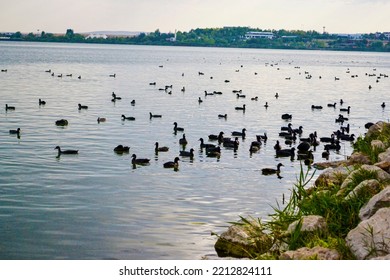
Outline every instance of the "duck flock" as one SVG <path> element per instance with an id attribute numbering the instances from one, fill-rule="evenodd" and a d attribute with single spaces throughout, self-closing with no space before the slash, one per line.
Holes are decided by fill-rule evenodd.
<path id="1" fill-rule="evenodd" d="M 266 99 L 261 93 L 247 93 L 236 83 L 230 87 L 231 79 L 220 79 L 221 89 L 210 90 L 207 88 L 195 90 L 192 84 L 186 84 L 178 77 L 170 83 L 162 84 L 154 80 L 145 82 L 144 87 L 168 98 L 175 95 L 181 98 L 179 94 L 192 96 L 194 110 L 201 108 L 212 98 L 220 98 L 218 111 L 215 111 L 213 118 L 226 121 L 214 127 L 210 127 L 210 133 L 201 135 L 191 135 L 191 139 L 198 139 L 197 143 L 188 141 L 188 128 L 193 124 L 189 122 L 183 123 L 179 120 L 165 124 L 167 133 L 178 137 L 177 145 L 168 147 L 160 144 L 159 134 L 155 136 L 154 147 L 148 151 L 136 151 L 132 149 L 131 140 L 126 143 L 119 143 L 109 148 L 118 154 L 129 154 L 129 162 L 133 167 L 149 165 L 152 158 L 139 155 L 165 153 L 169 153 L 172 160 L 161 162 L 161 168 L 172 168 L 178 172 L 180 163 L 183 158 L 194 160 L 200 152 L 206 157 L 219 159 L 226 152 L 242 150 L 242 142 L 248 143 L 246 147 L 249 156 L 259 153 L 265 145 L 272 146 L 272 152 L 275 157 L 280 159 L 287 158 L 291 160 L 302 160 L 305 164 L 310 166 L 314 161 L 327 160 L 332 153 L 339 153 L 343 143 L 353 143 L 358 136 L 358 132 L 354 132 L 349 122 L 350 117 L 354 114 L 354 107 L 348 104 L 347 97 L 335 91 L 333 99 L 323 105 L 312 100 L 312 105 L 305 110 L 309 112 L 322 111 L 328 110 L 326 115 L 328 123 L 337 124 L 337 129 L 330 130 L 327 134 L 319 135 L 316 130 L 306 131 L 304 122 L 298 123 L 294 119 L 305 119 L 305 117 L 295 115 L 291 112 L 293 108 L 283 107 L 284 112 L 277 116 L 284 125 L 272 129 L 272 136 L 265 128 L 250 132 L 244 121 L 236 130 L 232 130 L 226 124 L 237 115 L 233 112 L 240 112 L 244 115 L 253 114 L 255 110 L 269 110 L 274 106 L 279 106 L 277 101 L 285 97 L 276 88 L 274 92 L 267 93 Z M 346 67 L 343 78 L 337 77 L 316 76 L 295 66 L 294 69 L 301 79 L 309 80 L 316 79 L 332 79 L 336 84 L 346 78 L 359 79 L 358 74 L 350 75 L 352 70 Z M 122 112 L 117 112 L 117 120 L 110 119 L 103 115 L 96 118 L 96 125 L 113 122 L 138 122 L 138 117 Z M 119 96 L 115 91 L 107 92 L 107 101 L 110 97 L 112 103 L 123 102 L 132 107 L 142 106 L 143 100 Z M 372 92 L 374 83 L 378 83 L 387 78 L 388 74 L 380 73 L 375 68 L 364 75 L 370 77 L 372 84 L 367 84 L 367 90 Z M 192 76 L 192 80 L 201 79 L 210 79 L 215 87 L 214 75 L 207 73 L 207 69 L 202 69 L 195 73 L 182 72 L 181 77 Z M 57 150 L 57 157 L 82 153 L 83 151 L 76 147 L 61 147 L 53 142 L 53 148 Z M 271 175 L 276 174 L 280 179 L 281 169 L 284 164 L 280 162 L 272 166 L 260 166 L 259 169 L 263 175 Z M 23 133 L 23 122 L 17 127 L 9 129 L 9 133 L 20 138 Z M 67 77 L 72 78 L 72 74 L 56 74 L 51 69 L 47 70 L 41 69 L 52 77 L 62 79 Z M 64 127 L 69 125 L 69 119 L 63 118 L 53 120 L 53 125 Z M 143 118 L 156 119 L 164 119 L 165 114 L 150 112 Z M 18 103 L 12 104 L 7 102 L 4 106 L 6 112 L 18 111 Z M 86 111 L 90 110 L 90 105 L 74 102 L 75 110 Z M 35 106 L 48 107 L 52 105 L 42 97 L 37 100 Z M 265 63 L 264 67 L 279 70 L 279 63 Z M 238 65 L 232 74 L 245 71 L 245 65 Z M 117 79 L 126 73 L 107 74 L 110 79 Z M 247 72 L 248 79 L 254 79 L 258 76 L 258 72 Z M 238 103 L 234 105 L 220 96 L 229 96 L 229 100 L 235 99 Z M 386 100 L 377 106 L 379 110 L 385 110 Z M 367 129 L 373 123 L 368 121 L 362 124 Z M 2 69 L 3 74 L 9 74 L 13 69 Z M 284 80 L 293 82 L 294 78 L 290 75 Z M 75 75 L 80 82 L 85 78 L 80 75 Z M 287 67 L 293 68 L 293 63 L 288 63 Z M 156 65 L 156 67 L 164 69 L 164 65 Z M 304 121 L 311 122 L 316 121 L 309 118 Z M 230 106 L 229 110 L 222 111 L 226 106 Z"/>

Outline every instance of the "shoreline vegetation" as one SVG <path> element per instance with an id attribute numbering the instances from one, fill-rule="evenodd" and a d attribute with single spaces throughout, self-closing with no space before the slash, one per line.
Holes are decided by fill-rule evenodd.
<path id="1" fill-rule="evenodd" d="M 371 125 L 364 137 L 360 136 L 353 145 L 353 151 L 350 157 L 346 160 L 313 164 L 314 171 L 309 168 L 305 171 L 301 164 L 301 171 L 293 188 L 289 199 L 283 209 L 278 205 L 266 221 L 260 219 L 240 217 L 240 221 L 232 223 L 227 231 L 218 236 L 215 246 L 218 257 L 225 257 L 274 260 L 345 260 L 390 259 L 390 123 L 384 122 L 379 122 Z M 323 170 L 311 187 L 310 182 L 317 170 Z"/>
<path id="2" fill-rule="evenodd" d="M 7 33 L 0 33 L 0 41 L 22 41 L 76 43 L 122 44 L 139 45 L 180 46 L 238 48 L 286 49 L 305 50 L 322 50 L 388 52 L 390 51 L 390 33 L 350 34 L 331 34 L 324 32 L 294 30 L 290 31 L 286 30 L 264 30 L 256 28 L 242 27 L 224 27 L 222 28 L 201 28 L 193 29 L 187 32 L 163 33 L 158 29 L 153 32 L 147 33 L 139 33 L 130 35 L 106 35 L 102 32 L 96 33 L 76 33 L 71 29 L 67 29 L 65 34 L 59 34 L 47 33 L 43 31 L 36 33 L 31 32 L 27 34 L 22 34 L 21 32 Z"/>

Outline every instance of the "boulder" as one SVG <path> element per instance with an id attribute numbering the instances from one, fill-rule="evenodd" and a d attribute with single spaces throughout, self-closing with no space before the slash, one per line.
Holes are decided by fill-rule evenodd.
<path id="1" fill-rule="evenodd" d="M 346 243 L 357 259 L 361 260 L 384 256 L 390 254 L 390 208 L 381 208 L 370 218 L 361 222 L 358 226 L 349 232 L 346 238 Z"/>
<path id="2" fill-rule="evenodd" d="M 378 193 L 381 189 L 379 181 L 375 179 L 369 179 L 371 180 L 366 180 L 362 182 L 351 191 L 349 192 L 345 198 L 347 200 L 357 197 L 357 198 L 363 195 L 368 193 L 372 195 L 370 197 Z"/>
<path id="3" fill-rule="evenodd" d="M 379 135 L 383 128 L 384 124 L 384 122 L 380 121 L 370 127 L 367 132 L 366 135 L 366 137 L 374 137 L 374 138 L 378 135 Z"/>
<path id="4" fill-rule="evenodd" d="M 366 205 L 361 208 L 359 214 L 359 219 L 364 220 L 368 219 L 377 212 L 380 208 L 389 207 L 390 207 L 390 186 L 387 186 L 387 187 L 377 194 L 372 197 Z"/>
<path id="5" fill-rule="evenodd" d="M 304 247 L 294 251 L 287 251 L 281 254 L 280 259 L 283 260 L 314 260 L 312 259 L 319 260 L 337 260 L 341 259 L 339 254 L 336 250 L 332 249 L 324 248 L 319 246 L 315 246 L 317 247 L 311 248 Z"/>
<path id="6" fill-rule="evenodd" d="M 387 149 L 387 150 L 383 152 L 378 155 L 378 162 L 380 162 L 385 161 L 390 162 L 390 148 Z"/>
<path id="7" fill-rule="evenodd" d="M 233 225 L 229 227 L 227 231 L 221 234 L 214 246 L 215 249 L 219 257 L 225 257 L 244 258 L 253 257 L 253 255 L 266 253 L 270 249 L 272 245 L 272 238 L 268 235 L 262 232 L 256 231 L 256 234 L 250 234 L 251 228 L 250 226 Z"/>
<path id="8" fill-rule="evenodd" d="M 343 166 L 340 166 L 336 168 L 329 168 L 325 170 L 319 175 L 314 184 L 315 186 L 320 187 L 328 187 L 332 185 L 337 185 L 341 184 L 348 175 L 350 172 L 347 168 Z"/>
<path id="9" fill-rule="evenodd" d="M 369 157 L 368 156 L 364 154 L 359 152 L 354 152 L 348 159 L 348 163 L 347 165 L 364 164 L 371 164 L 371 161 Z"/>
<path id="10" fill-rule="evenodd" d="M 374 166 L 376 166 L 380 168 L 385 171 L 385 172 L 390 173 L 390 161 L 381 161 L 379 162 L 374 164 Z"/>
<path id="11" fill-rule="evenodd" d="M 295 221 L 289 225 L 286 234 L 288 235 L 295 231 L 299 223 L 301 224 L 301 228 L 300 231 L 303 232 L 327 231 L 327 225 L 325 220 L 322 216 L 314 215 L 310 215 L 308 216 L 304 216 L 299 220 Z"/>
<path id="12" fill-rule="evenodd" d="M 386 148 L 384 144 L 381 140 L 372 140 L 371 143 L 371 147 L 374 149 L 383 150 L 387 149 Z"/>

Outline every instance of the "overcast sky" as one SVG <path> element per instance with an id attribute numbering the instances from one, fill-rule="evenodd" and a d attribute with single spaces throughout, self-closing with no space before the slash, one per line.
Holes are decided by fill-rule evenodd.
<path id="1" fill-rule="evenodd" d="M 390 0 L 0 0 L 0 31 L 40 32 L 65 33 L 66 29 L 71 28 L 77 33 L 93 31 L 140 31 L 149 32 L 158 29 L 162 32 L 187 31 L 196 28 L 234 26 L 248 26 L 253 28 L 270 29 L 303 30 L 315 30 L 322 33 L 324 27 L 328 33 L 365 33 L 390 31 Z"/>

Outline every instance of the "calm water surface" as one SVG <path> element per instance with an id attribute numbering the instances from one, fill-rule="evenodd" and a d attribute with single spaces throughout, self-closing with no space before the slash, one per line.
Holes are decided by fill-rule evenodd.
<path id="1" fill-rule="evenodd" d="M 283 113 L 291 113 L 293 128 L 303 127 L 303 138 L 315 131 L 321 136 L 329 136 L 341 126 L 334 122 L 339 113 L 339 99 L 346 101 L 342 107 L 351 106 L 349 121 L 351 132 L 357 136 L 365 133 L 364 124 L 369 121 L 389 120 L 388 107 L 382 110 L 380 103 L 388 103 L 389 78 L 382 78 L 375 82 L 380 73 L 390 74 L 390 53 L 363 53 L 167 47 L 0 42 L 0 68 L 8 71 L 0 73 L 0 151 L 0 259 L 198 259 L 207 254 L 215 254 L 213 247 L 216 239 L 210 232 L 222 233 L 231 222 L 248 215 L 267 219 L 276 203 L 281 204 L 283 194 L 288 196 L 300 169 L 300 161 L 287 158 L 275 158 L 274 145 L 277 139 L 285 146 L 284 140 L 278 136 L 281 127 L 289 123 L 280 118 Z M 226 137 L 243 128 L 247 129 L 246 139 L 241 139 L 237 152 L 223 148 L 220 159 L 209 158 L 199 148 L 201 136 L 208 143 L 208 135 L 224 131 Z M 182 149 L 178 142 L 183 133 L 172 133 L 175 120 L 184 129 L 189 143 L 185 149 L 195 148 L 194 160 L 181 158 L 179 172 L 163 168 L 163 163 L 172 160 Z M 251 155 L 248 148 L 256 136 L 267 132 L 268 139 L 259 152 Z M 261 168 L 276 166 L 279 161 L 283 163 L 281 178 L 261 175 Z M 343 142 L 339 153 L 332 152 L 329 160 L 343 159 L 351 153 L 351 143 Z M 132 168 L 130 156 L 134 153 L 139 157 L 151 158 L 150 165 Z M 78 149 L 80 154 L 57 157 L 56 145 L 66 149 Z M 112 150 L 119 144 L 130 146 L 130 154 L 117 155 Z M 157 140 L 161 146 L 169 146 L 169 152 L 154 154 L 154 144 Z M 322 161 L 323 143 L 314 151 L 315 161 Z M 64 118 L 69 121 L 68 127 L 56 127 L 55 121 Z M 222 95 L 204 97 L 204 91 L 222 91 Z M 20 138 L 8 133 L 19 126 L 21 130 Z M 121 114 L 135 117 L 136 121 L 121 121 Z M 240 90 L 247 97 L 238 99 L 232 90 Z M 172 94 L 158 90 L 172 84 Z M 112 91 L 123 99 L 111 103 Z M 233 109 L 244 104 L 248 107 L 245 113 Z M 163 115 L 158 119 L 149 119 L 149 112 Z M 16 107 L 16 111 L 5 111 L 5 103 Z M 88 110 L 78 110 L 77 103 L 89 106 Z M 323 110 L 311 110 L 311 105 L 323 105 Z M 107 122 L 97 124 L 97 117 L 107 117 Z M 40 97 L 48 103 L 43 106 L 37 105 Z M 227 113 L 227 119 L 219 119 L 216 115 Z M 325 106 L 337 101 L 336 109 Z M 198 105 L 198 96 L 205 101 Z M 129 105 L 134 98 L 136 106 Z M 44 72 L 50 69 L 55 75 Z M 257 95 L 258 101 L 250 100 Z M 273 97 L 277 91 L 280 98 Z"/>

